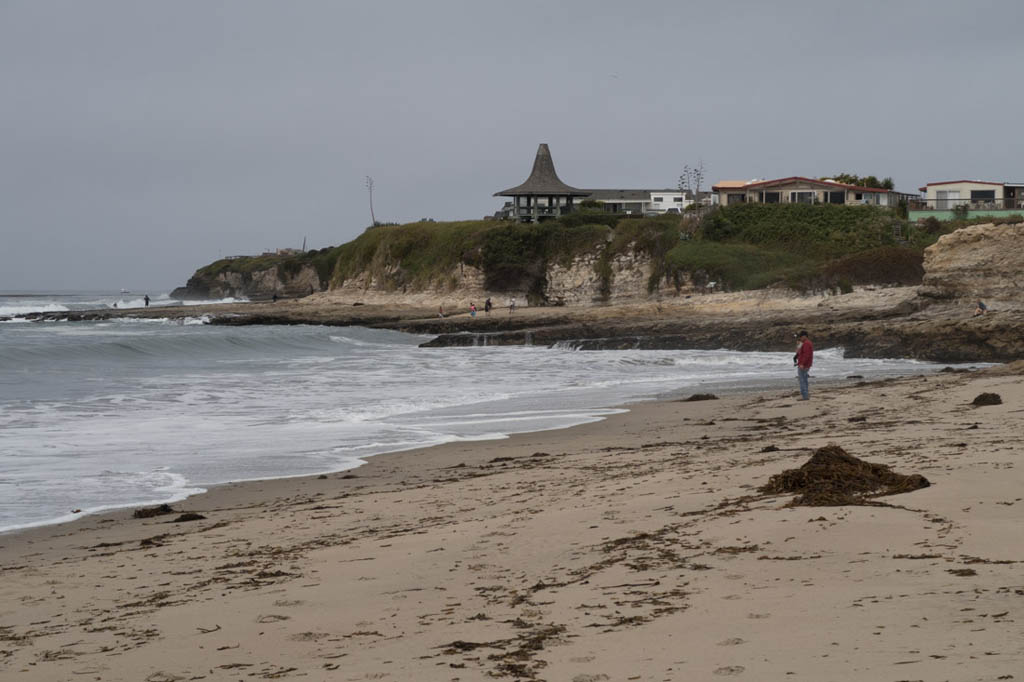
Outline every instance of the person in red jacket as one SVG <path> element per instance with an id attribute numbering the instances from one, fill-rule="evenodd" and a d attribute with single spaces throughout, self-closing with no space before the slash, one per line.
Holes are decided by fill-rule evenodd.
<path id="1" fill-rule="evenodd" d="M 799 387 L 801 395 L 801 400 L 809 400 L 809 390 L 808 381 L 809 371 L 813 363 L 813 347 L 807 331 L 803 330 L 798 333 L 799 343 L 796 355 L 794 359 L 797 367 L 797 372 Z"/>

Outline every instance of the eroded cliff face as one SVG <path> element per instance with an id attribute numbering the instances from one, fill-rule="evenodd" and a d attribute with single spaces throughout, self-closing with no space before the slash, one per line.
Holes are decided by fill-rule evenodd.
<path id="1" fill-rule="evenodd" d="M 567 265 L 549 263 L 545 273 L 544 297 L 549 305 L 590 305 L 644 300 L 663 295 L 672 296 L 688 293 L 693 289 L 687 280 L 678 291 L 674 285 L 660 281 L 654 292 L 647 291 L 653 268 L 651 259 L 631 250 L 602 264 L 600 252 L 580 254 Z M 331 292 L 343 299 L 371 304 L 402 304 L 443 306 L 446 311 L 461 309 L 474 302 L 480 309 L 488 296 L 497 307 L 506 306 L 510 298 L 515 297 L 518 306 L 528 305 L 529 292 L 525 290 L 509 291 L 489 291 L 485 285 L 485 276 L 481 269 L 463 264 L 453 270 L 447 279 L 428 287 L 395 286 L 397 267 L 376 276 L 366 273 L 345 281 L 342 286 L 333 288 Z"/>
<path id="2" fill-rule="evenodd" d="M 1024 223 L 1008 225 L 983 224 L 966 227 L 939 238 L 937 242 L 925 250 L 923 283 L 919 295 L 933 299 L 971 299 L 1017 301 L 1021 295 L 1021 287 L 1024 282 Z"/>
<path id="3" fill-rule="evenodd" d="M 208 277 L 197 274 L 190 278 L 185 286 L 174 290 L 171 294 L 171 298 L 199 299 L 248 298 L 252 299 L 269 298 L 276 294 L 282 297 L 293 297 L 304 296 L 322 289 L 317 271 L 312 265 L 305 265 L 293 273 L 282 271 L 276 265 L 269 268 L 247 272 L 227 271 Z"/>

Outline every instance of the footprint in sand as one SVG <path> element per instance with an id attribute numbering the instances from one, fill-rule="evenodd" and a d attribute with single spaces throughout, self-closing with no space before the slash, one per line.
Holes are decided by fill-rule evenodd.
<path id="1" fill-rule="evenodd" d="M 746 640 L 739 638 L 730 638 L 717 643 L 718 646 L 731 646 L 740 645 L 746 643 Z"/>
<path id="2" fill-rule="evenodd" d="M 723 676 L 739 675 L 745 671 L 745 667 L 741 666 L 726 666 L 714 670 L 712 674 Z"/>

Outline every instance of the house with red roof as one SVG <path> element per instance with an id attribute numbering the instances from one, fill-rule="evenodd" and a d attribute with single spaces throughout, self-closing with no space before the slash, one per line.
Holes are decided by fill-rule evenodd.
<path id="1" fill-rule="evenodd" d="M 864 187 L 846 184 L 827 179 L 823 180 L 799 176 L 793 176 L 774 180 L 722 181 L 712 186 L 713 200 L 720 205 L 729 205 L 741 203 L 795 203 L 886 206 L 896 206 L 901 195 L 889 189 Z"/>

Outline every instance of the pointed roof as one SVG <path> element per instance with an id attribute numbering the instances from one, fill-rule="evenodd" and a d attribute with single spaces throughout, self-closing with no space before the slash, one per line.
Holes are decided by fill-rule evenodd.
<path id="1" fill-rule="evenodd" d="M 538 149 L 531 174 L 524 183 L 518 186 L 495 193 L 494 196 L 539 195 L 555 195 L 588 196 L 589 192 L 566 185 L 558 178 L 547 143 L 541 143 Z"/>

